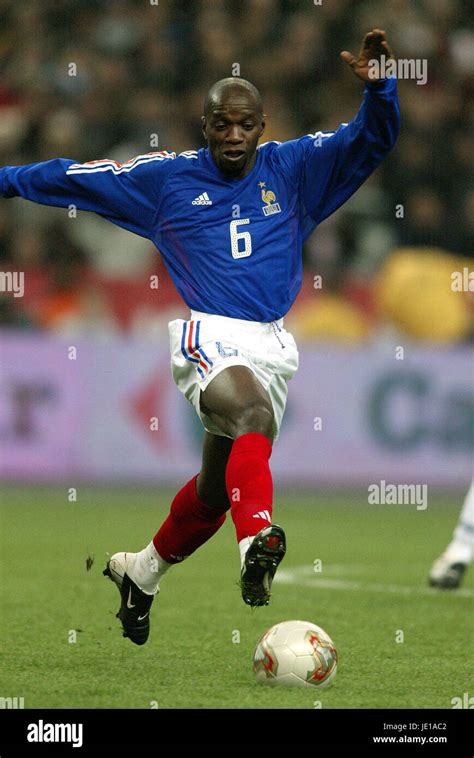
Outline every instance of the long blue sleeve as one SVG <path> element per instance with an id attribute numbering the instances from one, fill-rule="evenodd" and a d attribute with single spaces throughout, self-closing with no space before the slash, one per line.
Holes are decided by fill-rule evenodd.
<path id="1" fill-rule="evenodd" d="M 20 196 L 31 201 L 42 204 L 63 207 L 75 206 L 78 210 L 92 211 L 120 226 L 148 239 L 152 235 L 154 219 L 165 172 L 161 169 L 175 154 L 162 152 L 142 155 L 122 164 L 109 160 L 102 160 L 79 164 L 69 159 L 60 158 L 23 166 L 8 166 L 0 169 L 0 192 L 3 197 Z"/>
<path id="2" fill-rule="evenodd" d="M 19 196 L 41 203 L 92 211 L 120 226 L 152 240 L 159 250 L 176 287 L 190 308 L 199 311 L 266 323 L 284 316 L 289 310 L 302 285 L 302 243 L 319 223 L 347 200 L 382 161 L 397 139 L 399 118 L 395 80 L 367 84 L 363 102 L 355 118 L 334 132 L 312 134 L 282 144 L 270 141 L 258 147 L 254 167 L 243 178 L 233 180 L 221 173 L 208 149 L 179 153 L 154 153 L 138 157 L 122 165 L 109 160 L 80 164 L 61 159 L 25 166 L 0 169 L 0 192 L 4 197 Z"/>
<path id="3" fill-rule="evenodd" d="M 278 149 L 283 164 L 299 185 L 302 199 L 307 213 L 315 224 L 320 223 L 344 203 L 361 185 L 379 165 L 395 144 L 399 132 L 400 118 L 396 79 L 388 79 L 366 85 L 362 104 L 353 120 L 347 124 L 343 124 L 334 132 L 318 132 L 280 145 Z"/>

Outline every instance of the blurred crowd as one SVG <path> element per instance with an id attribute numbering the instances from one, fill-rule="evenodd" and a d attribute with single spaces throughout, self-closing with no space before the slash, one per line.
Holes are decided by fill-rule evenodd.
<path id="1" fill-rule="evenodd" d="M 108 157 L 121 161 L 158 148 L 179 151 L 204 147 L 200 124 L 204 94 L 213 81 L 236 73 L 254 82 L 263 94 L 267 121 L 266 138 L 282 141 L 349 121 L 357 111 L 363 87 L 339 57 L 340 50 L 358 51 L 363 35 L 376 25 L 385 29 L 397 57 L 428 60 L 428 82 L 421 86 L 414 81 L 399 81 L 403 129 L 394 152 L 350 201 L 319 228 L 304 248 L 305 285 L 287 321 L 301 339 L 326 339 L 357 342 L 399 332 L 415 339 L 456 342 L 473 339 L 470 293 L 452 293 L 449 272 L 472 266 L 474 239 L 473 139 L 474 133 L 474 33 L 470 0 L 287 0 L 0 0 L 0 165 L 26 164 L 60 156 L 82 161 Z M 149 243 L 87 213 L 71 219 L 65 210 L 41 207 L 17 199 L 0 201 L 0 269 L 25 271 L 25 295 L 22 299 L 0 294 L 0 325 L 45 329 L 63 333 L 160 333 L 169 317 L 187 313 L 171 286 L 158 253 Z M 158 276 L 159 288 L 149 287 L 152 276 Z M 314 287 L 315 276 L 321 276 L 322 287 Z"/>

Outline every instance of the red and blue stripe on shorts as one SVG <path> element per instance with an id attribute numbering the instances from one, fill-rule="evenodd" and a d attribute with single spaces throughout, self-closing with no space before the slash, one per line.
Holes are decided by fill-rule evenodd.
<path id="1" fill-rule="evenodd" d="M 196 364 L 196 369 L 203 379 L 213 365 L 213 361 L 209 359 L 202 348 L 199 344 L 200 320 L 197 321 L 191 320 L 188 322 L 184 322 L 183 327 L 181 345 L 181 350 L 185 359 Z"/>

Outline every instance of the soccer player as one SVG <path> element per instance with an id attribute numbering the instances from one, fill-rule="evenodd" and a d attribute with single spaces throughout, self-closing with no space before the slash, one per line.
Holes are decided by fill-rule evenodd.
<path id="1" fill-rule="evenodd" d="M 384 31 L 375 28 L 365 36 L 358 58 L 345 50 L 340 57 L 366 85 L 362 104 L 354 119 L 333 132 L 318 132 L 285 143 L 271 142 L 257 146 L 265 127 L 261 96 L 253 84 L 240 78 L 226 78 L 213 85 L 205 98 L 202 128 L 208 148 L 181 153 L 157 152 L 139 156 L 122 165 L 107 159 L 80 164 L 66 158 L 0 170 L 1 193 L 5 197 L 19 195 L 35 202 L 96 212 L 113 223 L 154 241 L 177 288 L 191 312 L 189 320 L 174 320 L 169 323 L 172 373 L 177 386 L 197 412 L 205 429 L 202 468 L 174 497 L 169 515 L 150 543 L 140 552 L 118 552 L 109 559 L 104 573 L 116 583 L 121 597 L 120 618 L 124 635 L 139 646 L 148 639 L 150 608 L 165 571 L 197 550 L 219 530 L 230 508 L 241 556 L 240 583 L 244 602 L 254 607 L 268 604 L 273 576 L 286 551 L 284 530 L 272 522 L 272 479 L 269 463 L 273 443 L 277 439 L 286 403 L 287 383 L 298 368 L 298 353 L 293 337 L 284 329 L 283 320 L 300 290 L 302 279 L 302 244 L 318 224 L 344 203 L 374 171 L 394 145 L 400 125 L 395 79 L 373 79 L 371 61 L 392 57 Z"/>
<path id="2" fill-rule="evenodd" d="M 446 589 L 456 589 L 461 583 L 466 570 L 474 557 L 474 479 L 473 479 L 463 505 L 459 519 L 453 534 L 453 538 L 443 553 L 433 564 L 430 571 L 428 581 L 431 586 Z"/>

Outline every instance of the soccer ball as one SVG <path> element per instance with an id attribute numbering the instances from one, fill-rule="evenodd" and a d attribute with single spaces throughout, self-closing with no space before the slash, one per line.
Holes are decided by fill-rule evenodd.
<path id="1" fill-rule="evenodd" d="M 310 622 L 298 620 L 292 620 L 279 623 L 273 626 L 264 633 L 256 645 L 253 658 L 253 668 L 257 682 L 273 686 L 277 685 L 322 688 L 327 687 L 333 680 L 337 671 L 337 653 L 334 643 L 326 632 L 320 627 Z"/>

